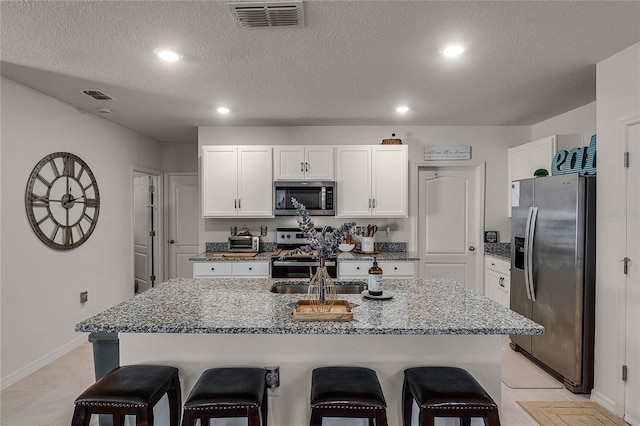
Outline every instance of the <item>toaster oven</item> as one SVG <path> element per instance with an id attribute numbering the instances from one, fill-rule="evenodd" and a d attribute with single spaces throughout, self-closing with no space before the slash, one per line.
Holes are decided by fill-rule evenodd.
<path id="1" fill-rule="evenodd" d="M 228 236 L 228 252 L 259 252 L 260 246 L 260 237 L 256 236 Z"/>

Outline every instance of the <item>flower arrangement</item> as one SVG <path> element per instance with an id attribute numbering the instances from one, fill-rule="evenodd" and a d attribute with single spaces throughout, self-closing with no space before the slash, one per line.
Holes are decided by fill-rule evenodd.
<path id="1" fill-rule="evenodd" d="M 319 261 L 319 266 L 324 266 L 325 260 L 337 251 L 339 245 L 345 232 L 349 232 L 357 224 L 354 222 L 345 223 L 335 230 L 328 226 L 324 227 L 321 233 L 317 231 L 313 222 L 305 206 L 294 198 L 291 199 L 293 206 L 297 209 L 296 220 L 304 236 L 309 241 L 309 245 L 294 249 L 282 257 L 286 257 L 301 253 L 308 254 L 312 256 Z"/>

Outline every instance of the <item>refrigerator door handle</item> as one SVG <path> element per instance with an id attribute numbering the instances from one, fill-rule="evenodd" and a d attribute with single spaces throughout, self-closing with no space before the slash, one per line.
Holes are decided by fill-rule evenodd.
<path id="1" fill-rule="evenodd" d="M 535 232 L 537 220 L 538 207 L 532 207 L 532 210 L 530 218 L 530 227 L 529 244 L 527 248 L 527 254 L 529 266 L 528 272 L 529 274 L 528 282 L 529 286 L 529 293 L 533 302 L 537 301 L 536 300 L 535 291 L 535 286 L 533 270 L 533 249 L 535 237 Z"/>
<path id="2" fill-rule="evenodd" d="M 530 287 L 529 281 L 530 277 L 530 263 L 529 255 L 530 251 L 530 243 L 529 245 L 530 235 L 531 219 L 533 211 L 533 207 L 530 207 L 528 213 L 525 231 L 525 236 L 524 247 L 525 251 L 524 260 L 524 269 L 525 287 L 528 299 L 531 300 Z"/>

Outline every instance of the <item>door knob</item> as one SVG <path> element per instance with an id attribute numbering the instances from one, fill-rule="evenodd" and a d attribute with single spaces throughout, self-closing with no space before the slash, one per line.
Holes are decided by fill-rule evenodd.
<path id="1" fill-rule="evenodd" d="M 169 239 L 169 244 L 174 244 L 175 242 L 175 240 L 171 239 L 170 241 Z"/>
<path id="2" fill-rule="evenodd" d="M 475 247 L 473 246 L 469 246 L 469 251 L 473 251 L 471 252 L 475 251 Z"/>

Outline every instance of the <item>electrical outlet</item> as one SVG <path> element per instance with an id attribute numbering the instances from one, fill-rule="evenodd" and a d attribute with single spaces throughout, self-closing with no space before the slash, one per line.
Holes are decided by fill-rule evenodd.
<path id="1" fill-rule="evenodd" d="M 86 291 L 82 291 L 84 292 L 80 292 L 80 302 L 83 304 L 87 302 L 88 300 L 88 292 Z"/>
<path id="2" fill-rule="evenodd" d="M 279 366 L 269 366 L 264 368 L 267 370 L 266 379 L 266 383 L 268 388 L 272 390 L 277 389 L 280 385 L 280 381 Z"/>

